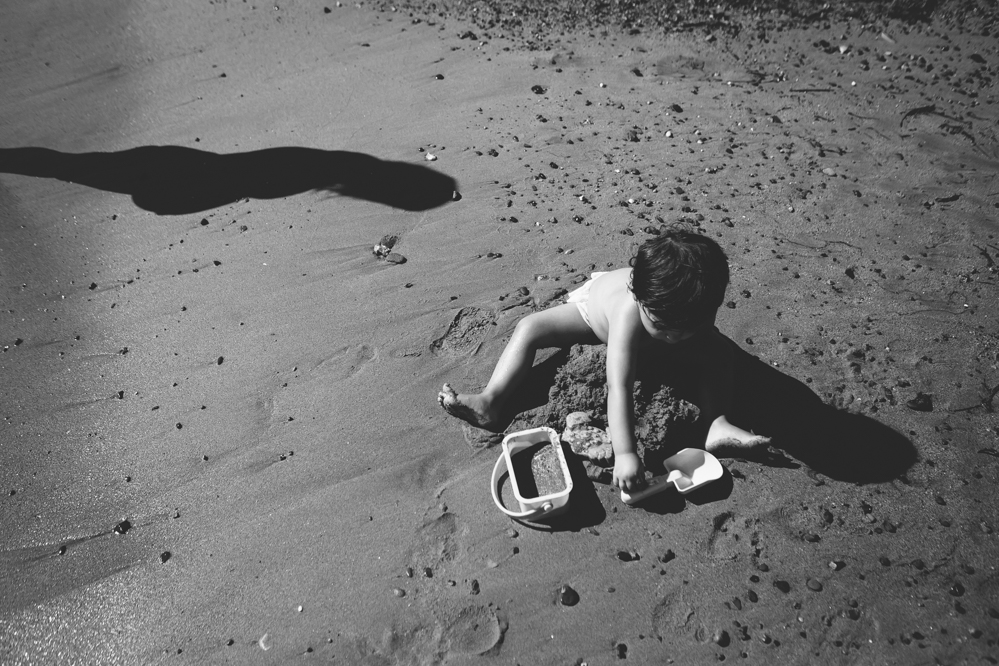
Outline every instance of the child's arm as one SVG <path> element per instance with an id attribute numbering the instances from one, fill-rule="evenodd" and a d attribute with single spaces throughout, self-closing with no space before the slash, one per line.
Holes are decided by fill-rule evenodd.
<path id="1" fill-rule="evenodd" d="M 607 343 L 608 429 L 615 457 L 613 484 L 627 491 L 642 488 L 645 484 L 643 467 L 637 453 L 637 446 L 634 435 L 634 402 L 633 393 L 638 347 L 642 326 L 636 310 L 632 319 L 627 312 L 617 312 L 610 318 Z M 626 305 L 619 310 L 628 310 Z"/>

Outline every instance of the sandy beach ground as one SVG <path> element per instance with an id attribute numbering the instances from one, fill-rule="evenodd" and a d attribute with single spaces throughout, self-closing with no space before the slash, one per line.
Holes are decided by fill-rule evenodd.
<path id="1" fill-rule="evenodd" d="M 998 51 L 994 18 L 863 21 L 820 15 L 806 22 L 767 12 L 734 31 L 712 22 L 668 35 L 647 27 L 563 30 L 531 49 L 509 33 L 449 15 L 315 2 L 15 3 L 4 10 L 0 64 L 0 662 L 6 664 L 555 664 L 668 663 L 979 664 L 999 661 L 999 502 L 999 178 Z M 554 302 L 595 270 L 624 266 L 638 241 L 678 222 L 717 238 L 730 256 L 733 280 L 718 327 L 747 352 L 739 395 L 743 416 L 789 455 L 779 464 L 727 459 L 725 477 L 698 495 L 665 494 L 633 508 L 573 463 L 575 487 L 567 515 L 547 526 L 514 523 L 493 506 L 488 482 L 499 449 L 440 410 L 435 395 L 445 380 L 466 391 L 483 386 L 517 319 Z M 538 372 L 512 429 L 537 425 L 575 407 L 571 390 Z M 371 249 L 388 235 L 394 254 L 380 259 Z M 577 349 L 571 363 L 586 376 L 587 356 Z M 563 604 L 564 585 L 576 591 L 579 603 Z"/>

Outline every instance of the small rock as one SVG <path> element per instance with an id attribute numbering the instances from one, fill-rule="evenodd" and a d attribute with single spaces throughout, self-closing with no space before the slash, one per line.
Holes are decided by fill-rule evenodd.
<path id="1" fill-rule="evenodd" d="M 808 578 L 806 582 L 806 587 L 810 590 L 817 592 L 822 591 L 823 587 L 822 583 L 817 580 L 812 578 Z"/>
<path id="2" fill-rule="evenodd" d="M 669 548 L 663 555 L 658 558 L 661 563 L 667 563 L 671 561 L 676 558 L 676 554 Z"/>
<path id="3" fill-rule="evenodd" d="M 398 253 L 393 252 L 384 258 L 388 263 L 397 264 L 401 264 L 406 263 L 407 260 L 406 257 Z"/>
<path id="4" fill-rule="evenodd" d="M 716 644 L 720 647 L 725 647 L 729 645 L 731 641 L 730 636 L 727 631 L 719 629 L 712 634 L 711 638 L 712 642 Z"/>
<path id="5" fill-rule="evenodd" d="M 791 586 L 787 581 L 781 580 L 775 580 L 773 584 L 774 587 L 785 594 L 790 592 Z"/>
<path id="6" fill-rule="evenodd" d="M 948 591 L 951 595 L 956 597 L 963 596 L 965 592 L 965 588 L 959 581 L 955 581 L 955 582 Z"/>
<path id="7" fill-rule="evenodd" d="M 118 534 L 124 534 L 128 532 L 132 527 L 132 525 L 128 519 L 124 519 L 113 528 L 113 531 Z"/>
<path id="8" fill-rule="evenodd" d="M 435 80 L 442 80 L 445 78 L 443 74 L 436 74 L 434 77 Z"/>
<path id="9" fill-rule="evenodd" d="M 436 155 L 433 154 L 428 152 L 425 156 L 425 160 L 428 161 L 435 161 L 438 159 Z"/>
<path id="10" fill-rule="evenodd" d="M 169 551 L 163 551 L 165 552 L 161 553 L 160 558 L 161 563 L 166 563 L 172 556 L 171 552 Z"/>
<path id="11" fill-rule="evenodd" d="M 532 92 L 536 94 L 541 95 L 545 93 L 546 92 L 546 88 L 540 85 L 535 85 L 531 87 Z"/>
<path id="12" fill-rule="evenodd" d="M 393 588 L 392 593 L 397 597 L 401 598 L 406 596 L 406 591 L 401 588 Z"/>
<path id="13" fill-rule="evenodd" d="M 906 405 L 911 409 L 915 411 L 928 412 L 932 411 L 933 407 L 932 402 L 932 396 L 921 392 L 918 392 L 915 397 L 907 402 Z"/>
<path id="14" fill-rule="evenodd" d="M 558 595 L 560 604 L 564 606 L 574 606 L 579 602 L 580 598 L 578 593 L 570 586 L 564 584 L 560 587 Z"/>

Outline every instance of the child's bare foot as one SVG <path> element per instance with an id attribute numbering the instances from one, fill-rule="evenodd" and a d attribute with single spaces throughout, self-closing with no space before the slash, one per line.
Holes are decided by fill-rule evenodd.
<path id="1" fill-rule="evenodd" d="M 457 394 L 451 386 L 445 383 L 438 395 L 438 401 L 442 408 L 450 414 L 472 425 L 483 429 L 492 430 L 496 424 L 496 418 L 491 409 L 489 403 L 478 394 Z"/>
<path id="2" fill-rule="evenodd" d="M 786 456 L 770 445 L 772 440 L 768 437 L 760 436 L 733 425 L 723 416 L 719 416 L 710 426 L 705 445 L 705 450 L 718 457 L 747 458 L 773 463 L 788 462 Z"/>

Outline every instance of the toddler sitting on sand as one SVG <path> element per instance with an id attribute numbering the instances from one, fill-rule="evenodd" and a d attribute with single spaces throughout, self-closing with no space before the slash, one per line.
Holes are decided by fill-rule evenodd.
<path id="1" fill-rule="evenodd" d="M 644 470 L 637 453 L 634 431 L 633 390 L 640 350 L 650 345 L 668 344 L 697 368 L 697 388 L 701 417 L 710 425 L 705 443 L 706 451 L 720 453 L 769 445 L 770 440 L 729 424 L 725 415 L 731 411 L 733 388 L 733 344 L 713 326 L 729 280 L 728 260 L 717 242 L 699 234 L 674 230 L 644 241 L 626 268 L 594 275 L 569 295 L 565 304 L 529 315 L 519 321 L 483 392 L 475 394 L 458 394 L 446 383 L 437 399 L 448 413 L 486 430 L 498 427 L 505 404 L 532 367 L 537 349 L 578 344 L 607 344 L 608 430 L 614 452 L 613 484 L 630 493 L 645 486 Z"/>

